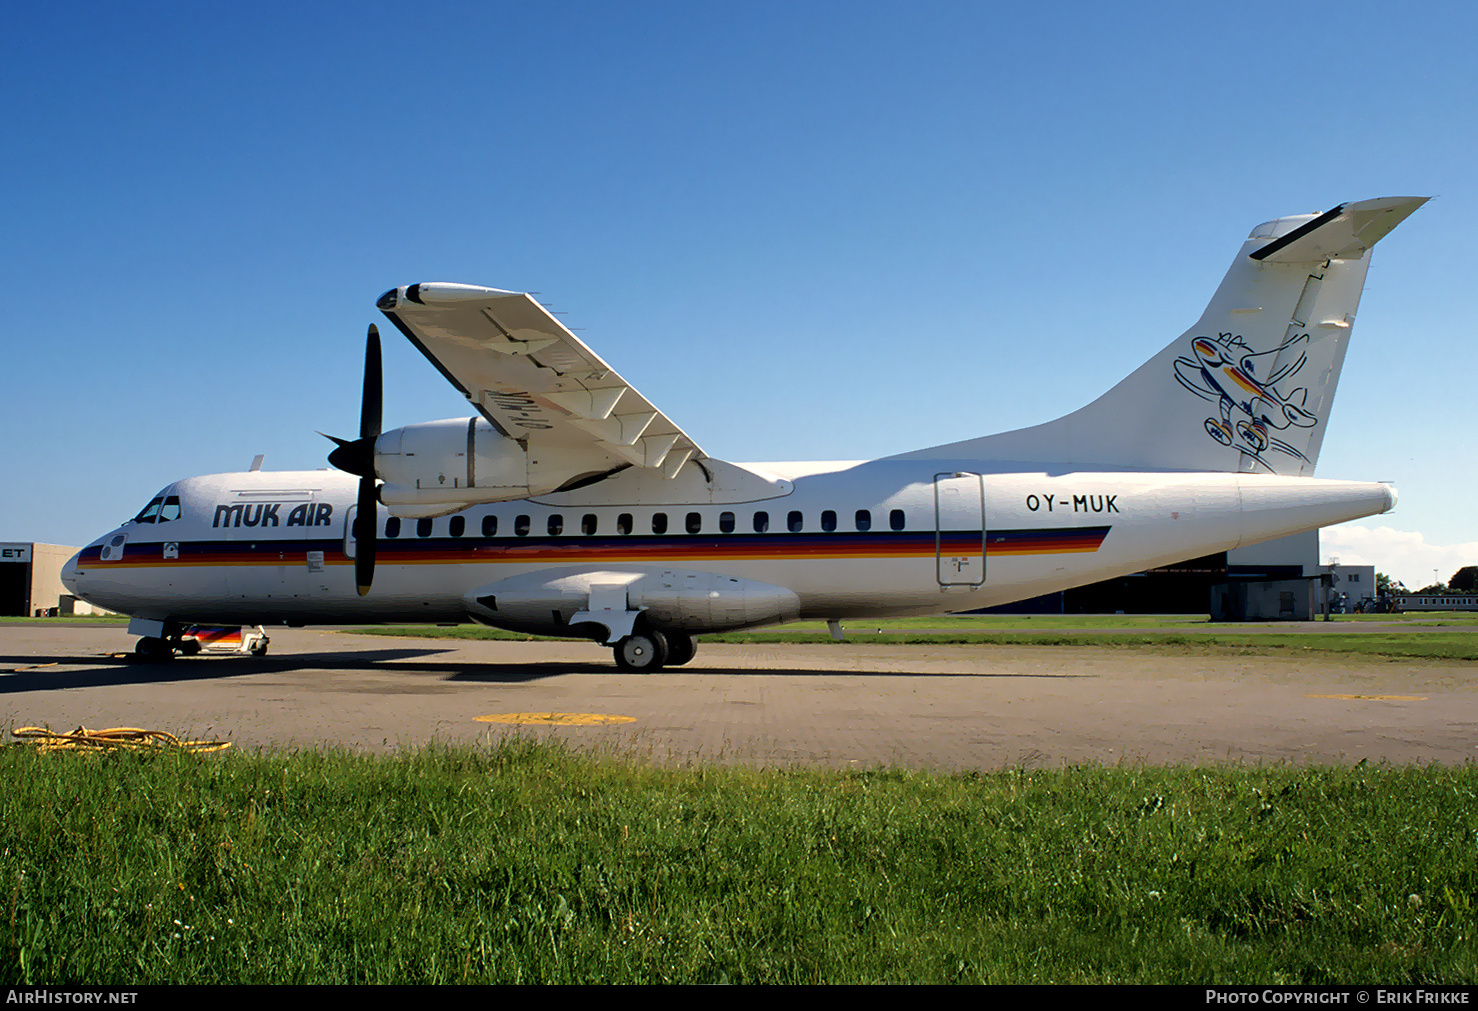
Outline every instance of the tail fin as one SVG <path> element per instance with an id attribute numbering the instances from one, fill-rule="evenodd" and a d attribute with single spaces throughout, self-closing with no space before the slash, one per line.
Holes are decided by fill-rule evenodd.
<path id="1" fill-rule="evenodd" d="M 1314 470 L 1374 244 L 1428 199 L 1395 197 L 1342 204 L 1324 214 L 1287 217 L 1264 223 L 1253 230 L 1197 324 L 1100 398 L 1080 410 L 1046 424 L 905 454 L 894 459 L 964 459 L 1077 467 L 1272 473 L 1308 477 Z"/>

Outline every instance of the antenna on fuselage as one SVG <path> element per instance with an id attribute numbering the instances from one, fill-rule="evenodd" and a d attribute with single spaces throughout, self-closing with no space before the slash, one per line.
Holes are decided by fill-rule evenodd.
<path id="1" fill-rule="evenodd" d="M 265 454 L 257 454 L 254 458 L 249 470 L 251 472 L 257 472 L 261 470 L 265 459 Z"/>

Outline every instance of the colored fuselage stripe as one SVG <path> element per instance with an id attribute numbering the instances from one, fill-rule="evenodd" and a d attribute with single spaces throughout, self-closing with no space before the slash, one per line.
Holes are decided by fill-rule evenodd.
<path id="1" fill-rule="evenodd" d="M 932 531 L 912 533 L 683 535 L 604 537 L 578 536 L 510 538 L 379 538 L 376 557 L 379 564 L 646 563 L 691 560 L 736 561 L 791 559 L 882 559 L 980 555 L 981 535 L 977 532 L 946 532 L 939 538 Z M 318 540 L 178 541 L 178 558 L 162 558 L 163 542 L 128 542 L 121 560 L 99 561 L 97 547 L 85 549 L 79 563 L 102 568 L 144 566 L 264 566 L 305 564 L 308 552 L 323 552 L 325 564 L 345 564 L 341 538 Z M 1097 551 L 1110 531 L 1110 526 L 1050 529 L 986 531 L 986 556 L 1088 553 Z"/>

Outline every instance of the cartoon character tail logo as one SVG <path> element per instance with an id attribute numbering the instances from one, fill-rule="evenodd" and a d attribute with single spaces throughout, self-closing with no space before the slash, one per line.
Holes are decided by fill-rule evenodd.
<path id="1" fill-rule="evenodd" d="M 1191 341 L 1192 355 L 1174 359 L 1176 380 L 1195 395 L 1218 404 L 1220 417 L 1209 417 L 1203 422 L 1208 436 L 1222 445 L 1237 448 L 1271 471 L 1276 469 L 1264 459 L 1265 452 L 1274 451 L 1307 461 L 1307 457 L 1294 446 L 1269 434 L 1269 429 L 1310 428 L 1320 420 L 1306 408 L 1308 389 L 1302 386 L 1285 394 L 1277 387 L 1279 383 L 1297 374 L 1307 362 L 1307 333 L 1299 334 L 1267 351 L 1257 352 L 1239 335 L 1220 333 L 1215 339 L 1200 335 Z M 1285 353 L 1297 355 L 1292 360 L 1277 364 Z M 1234 424 L 1233 413 L 1240 415 Z"/>

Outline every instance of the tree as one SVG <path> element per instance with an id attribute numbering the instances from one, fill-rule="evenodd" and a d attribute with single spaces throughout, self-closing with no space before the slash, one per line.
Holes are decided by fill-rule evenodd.
<path id="1" fill-rule="evenodd" d="M 1471 593 L 1478 590 L 1478 566 L 1471 565 L 1460 568 L 1448 581 L 1449 588 L 1455 592 Z"/>
<path id="2" fill-rule="evenodd" d="M 1377 572 L 1376 577 L 1376 591 L 1378 595 L 1408 592 L 1406 588 L 1402 582 L 1394 579 L 1387 574 Z"/>

